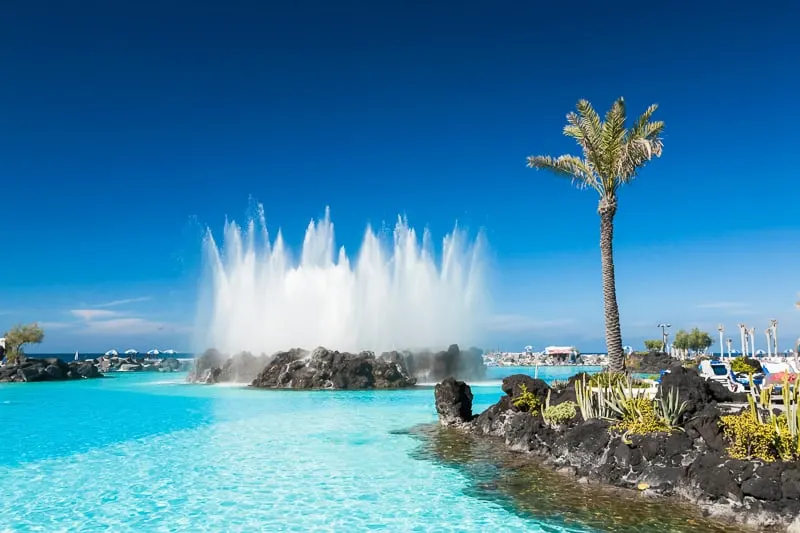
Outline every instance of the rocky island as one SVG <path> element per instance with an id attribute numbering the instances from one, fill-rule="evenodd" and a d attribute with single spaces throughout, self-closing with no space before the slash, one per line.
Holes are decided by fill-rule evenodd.
<path id="1" fill-rule="evenodd" d="M 472 392 L 466 383 L 448 377 L 435 387 L 436 408 L 441 425 L 456 428 L 481 438 L 494 439 L 512 450 L 530 455 L 533 460 L 586 481 L 636 490 L 644 494 L 677 497 L 697 504 L 710 515 L 767 530 L 800 531 L 800 466 L 796 460 L 783 461 L 776 456 L 759 459 L 752 450 L 736 449 L 736 421 L 752 425 L 751 413 L 745 396 L 732 393 L 715 383 L 706 381 L 693 370 L 675 366 L 663 378 L 656 400 L 635 400 L 640 417 L 630 417 L 611 410 L 604 413 L 592 412 L 591 396 L 605 387 L 592 388 L 586 375 L 575 376 L 555 390 L 543 381 L 524 375 L 514 375 L 503 380 L 504 397 L 477 416 L 472 413 Z M 651 410 L 659 402 L 676 417 L 664 423 L 659 417 L 662 407 Z M 625 409 L 631 405 L 610 402 Z M 755 437 L 750 444 L 759 446 Z M 770 453 L 765 447 L 760 454 Z"/>
<path id="2" fill-rule="evenodd" d="M 196 360 L 195 368 L 187 378 L 191 382 L 211 384 L 224 382 L 247 383 L 256 388 L 333 389 L 393 389 L 409 387 L 426 380 L 436 381 L 452 374 L 463 379 L 482 379 L 485 375 L 485 368 L 482 363 L 482 352 L 474 347 L 462 352 L 457 345 L 452 345 L 446 350 L 437 352 L 425 351 L 385 352 L 379 355 L 365 350 L 358 353 L 340 352 L 320 347 L 310 351 L 294 349 L 267 356 L 255 356 L 245 351 L 228 358 L 213 348 L 207 351 Z"/>

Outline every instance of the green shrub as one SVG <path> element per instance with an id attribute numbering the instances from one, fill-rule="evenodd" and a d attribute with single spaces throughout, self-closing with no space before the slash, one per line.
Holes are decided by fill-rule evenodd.
<path id="1" fill-rule="evenodd" d="M 520 393 L 518 397 L 512 401 L 513 405 L 521 410 L 530 412 L 531 414 L 536 415 L 540 405 L 540 401 L 532 392 L 528 391 L 526 384 L 520 384 Z"/>
<path id="2" fill-rule="evenodd" d="M 727 450 L 728 454 L 733 458 L 740 459 L 747 459 L 758 458 L 769 462 L 778 459 L 777 447 L 778 435 L 775 427 L 771 424 L 762 422 L 759 417 L 754 415 L 751 411 L 746 411 L 740 414 L 722 416 L 720 422 L 724 435 L 731 443 Z"/>
<path id="3" fill-rule="evenodd" d="M 653 433 L 666 432 L 670 432 L 672 428 L 668 425 L 662 417 L 657 416 L 653 401 L 648 398 L 642 397 L 629 399 L 625 406 L 625 411 L 622 416 L 622 420 L 616 424 L 617 428 L 624 431 L 629 434 L 634 434 L 645 435 Z"/>
<path id="4" fill-rule="evenodd" d="M 629 378 L 626 374 L 603 371 L 590 376 L 589 383 L 590 387 L 615 387 L 620 386 L 626 388 L 630 387 L 635 388 L 649 388 L 650 385 L 641 380 Z"/>
<path id="5" fill-rule="evenodd" d="M 556 390 L 563 390 L 565 389 L 569 386 L 569 382 L 566 380 L 553 380 L 550 384 L 551 389 Z"/>
<path id="6" fill-rule="evenodd" d="M 722 416 L 719 422 L 724 434 L 731 444 L 726 450 L 732 458 L 743 459 L 758 458 L 768 462 L 777 460 L 796 461 L 800 458 L 800 411 L 798 411 L 798 400 L 800 400 L 800 388 L 791 386 L 785 377 L 782 389 L 782 399 L 786 413 L 775 415 L 771 397 L 760 399 L 759 403 L 767 407 L 760 412 L 752 396 L 748 397 L 750 408 L 739 414 Z"/>
<path id="7" fill-rule="evenodd" d="M 552 406 L 549 405 L 543 410 L 542 415 L 545 422 L 551 426 L 555 426 L 566 423 L 576 417 L 577 413 L 577 404 L 571 401 L 567 401 L 560 404 Z"/>
<path id="8" fill-rule="evenodd" d="M 742 373 L 750 375 L 754 374 L 757 370 L 756 366 L 748 362 L 749 358 L 745 357 L 736 357 L 731 363 L 731 370 L 735 373 Z"/>

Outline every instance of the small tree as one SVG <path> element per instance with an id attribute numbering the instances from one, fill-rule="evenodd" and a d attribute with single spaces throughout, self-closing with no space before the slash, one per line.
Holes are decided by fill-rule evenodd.
<path id="1" fill-rule="evenodd" d="M 663 341 L 660 339 L 654 339 L 652 340 L 645 340 L 644 343 L 645 347 L 648 352 L 658 352 L 662 350 Z"/>
<path id="2" fill-rule="evenodd" d="M 23 325 L 20 324 L 13 327 L 5 334 L 6 344 L 6 355 L 9 363 L 24 360 L 23 344 L 32 343 L 36 344 L 41 343 L 44 337 L 44 333 L 37 323 Z"/>
<path id="3" fill-rule="evenodd" d="M 707 350 L 714 342 L 709 333 L 700 331 L 699 328 L 694 328 L 689 332 L 684 330 L 680 330 L 676 333 L 674 343 L 673 342 L 675 348 L 685 353 L 689 351 L 700 352 Z"/>
<path id="4" fill-rule="evenodd" d="M 689 335 L 689 339 L 690 349 L 696 352 L 705 352 L 708 348 L 714 344 L 714 340 L 708 332 L 699 331 L 699 328 L 693 328 Z"/>

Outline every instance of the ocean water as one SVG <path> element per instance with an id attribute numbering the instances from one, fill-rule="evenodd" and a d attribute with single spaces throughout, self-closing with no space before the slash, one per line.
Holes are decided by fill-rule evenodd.
<path id="1" fill-rule="evenodd" d="M 0 531 L 92 532 L 313 531 L 457 531 L 462 532 L 509 531 L 554 532 L 620 530 L 570 510 L 584 503 L 569 504 L 566 508 L 525 505 L 512 491 L 499 494 L 504 460 L 462 460 L 448 455 L 459 450 L 438 433 L 432 388 L 422 387 L 400 391 L 262 391 L 240 387 L 187 385 L 183 374 L 116 374 L 106 379 L 56 383 L 0 384 L 0 424 L 2 440 L 0 463 Z M 501 395 L 498 378 L 519 369 L 493 369 L 488 381 L 475 387 L 476 409 L 490 405 Z M 541 368 L 539 376 L 563 378 L 579 369 Z M 476 489 L 489 487 L 488 495 Z"/>

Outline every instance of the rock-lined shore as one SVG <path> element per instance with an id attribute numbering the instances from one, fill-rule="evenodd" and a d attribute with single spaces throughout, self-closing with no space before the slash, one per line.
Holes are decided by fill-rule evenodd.
<path id="1" fill-rule="evenodd" d="M 207 350 L 196 362 L 195 367 L 187 379 L 192 382 L 210 384 L 230 382 L 247 383 L 256 388 L 333 389 L 394 389 L 414 386 L 420 381 L 437 381 L 451 374 L 466 379 L 482 379 L 485 375 L 480 350 L 474 349 L 463 351 L 456 345 L 451 345 L 447 350 L 436 352 L 386 352 L 379 355 L 366 351 L 358 353 L 339 352 L 321 347 L 311 351 L 295 349 L 270 355 L 255 356 L 246 352 L 227 357 L 215 350 Z"/>
<path id="2" fill-rule="evenodd" d="M 575 382 L 580 376 L 572 378 L 563 390 L 553 390 L 543 381 L 519 374 L 503 380 L 504 397 L 476 417 L 472 412 L 472 392 L 466 383 L 448 377 L 435 388 L 436 408 L 442 425 L 454 427 L 483 438 L 497 438 L 512 450 L 529 454 L 539 462 L 587 481 L 637 490 L 647 495 L 676 496 L 694 503 L 716 517 L 765 529 L 800 531 L 800 466 L 796 463 L 731 460 L 726 453 L 727 443 L 720 427 L 720 417 L 725 411 L 723 404 L 746 400 L 713 383 L 705 381 L 694 371 L 676 366 L 662 380 L 662 390 L 675 390 L 681 400 L 688 402 L 679 421 L 680 429 L 676 432 L 626 436 L 613 428 L 608 421 L 597 419 L 583 420 L 579 414 L 567 423 L 555 426 L 545 423 L 541 415 L 534 415 L 513 405 L 525 389 L 543 403 L 549 393 L 551 406 L 576 399 Z"/>
<path id="3" fill-rule="evenodd" d="M 100 358 L 66 362 L 56 357 L 46 358 L 37 358 L 27 357 L 23 362 L 10 364 L 0 367 L 0 382 L 35 382 L 101 378 L 107 372 L 176 372 L 188 370 L 187 366 L 179 360 L 174 358 L 169 358 L 156 361 L 141 361 L 131 358 Z"/>
<path id="4" fill-rule="evenodd" d="M 103 376 L 93 362 L 83 361 L 67 363 L 57 358 L 46 358 L 42 359 L 28 358 L 24 362 L 0 367 L 0 382 L 29 382 L 58 381 L 99 378 Z"/>

